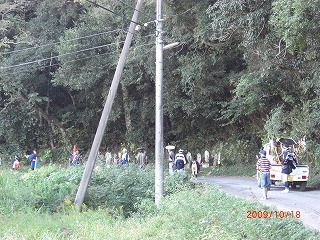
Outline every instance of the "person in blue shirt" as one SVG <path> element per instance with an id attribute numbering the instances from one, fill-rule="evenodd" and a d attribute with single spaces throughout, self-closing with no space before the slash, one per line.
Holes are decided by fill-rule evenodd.
<path id="1" fill-rule="evenodd" d="M 30 166 L 31 170 L 34 170 L 36 168 L 36 164 L 38 156 L 35 148 L 32 153 L 29 155 L 25 155 L 26 158 L 28 158 L 30 162 Z"/>

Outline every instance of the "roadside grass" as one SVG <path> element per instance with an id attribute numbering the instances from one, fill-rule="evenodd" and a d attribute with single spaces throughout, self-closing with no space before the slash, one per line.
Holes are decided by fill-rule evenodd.
<path id="1" fill-rule="evenodd" d="M 20 172 L 1 171 L 0 178 L 0 239 L 7 240 L 23 239 L 32 240 L 100 240 L 122 240 L 148 239 L 152 240 L 179 239 L 287 239 L 290 232 L 290 239 L 320 239 L 320 232 L 305 228 L 299 220 L 291 218 L 278 218 L 274 215 L 270 218 L 247 218 L 247 211 L 265 211 L 270 212 L 272 209 L 262 205 L 258 202 L 245 200 L 228 195 L 211 185 L 195 184 L 189 181 L 189 169 L 186 174 L 165 175 L 164 183 L 166 195 L 162 200 L 158 209 L 155 205 L 153 199 L 154 174 L 152 170 L 139 171 L 135 167 L 123 169 L 119 168 L 109 169 L 100 166 L 96 169 L 91 179 L 86 204 L 83 208 L 83 212 L 79 213 L 72 202 L 74 198 L 78 184 L 84 168 L 62 169 L 56 166 L 49 165 L 36 171 L 25 170 Z M 202 174 L 208 174 L 211 169 L 202 169 Z M 135 210 L 129 214 L 124 209 L 130 209 Z"/>
<path id="2" fill-rule="evenodd" d="M 4 240 L 19 239 L 62 239 L 76 240 L 80 239 L 93 240 L 106 239 L 115 240 L 168 239 L 246 239 L 288 239 L 288 233 L 290 233 L 289 239 L 320 239 L 320 232 L 306 229 L 298 219 L 286 218 L 280 219 L 275 217 L 267 218 L 247 218 L 247 210 L 270 211 L 270 208 L 263 206 L 257 202 L 247 201 L 227 195 L 215 187 L 207 185 L 203 186 L 199 185 L 200 188 L 181 191 L 164 198 L 159 209 L 152 207 L 153 203 L 149 202 L 149 207 L 144 206 L 138 214 L 126 219 L 117 219 L 110 215 L 106 209 L 88 210 L 79 214 L 72 206 L 66 211 L 52 214 L 30 213 L 14 213 L 6 215 L 1 215 L 0 238 Z M 146 209 L 153 210 L 146 213 Z"/>

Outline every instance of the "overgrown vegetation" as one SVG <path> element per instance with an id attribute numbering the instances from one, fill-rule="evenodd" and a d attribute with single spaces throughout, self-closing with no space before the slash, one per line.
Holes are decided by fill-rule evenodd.
<path id="1" fill-rule="evenodd" d="M 7 170 L 2 170 L 0 185 L 1 194 L 0 205 L 1 213 L 0 238 L 5 240 L 14 239 L 62 239 L 131 239 L 258 239 L 285 239 L 289 231 L 291 239 L 319 239 L 320 233 L 315 231 L 304 228 L 299 220 L 291 218 L 280 219 L 275 217 L 263 219 L 248 219 L 246 214 L 248 210 L 271 211 L 269 208 L 254 202 L 232 197 L 222 192 L 215 187 L 190 184 L 185 174 L 175 179 L 171 176 L 166 176 L 166 186 L 170 186 L 166 196 L 162 200 L 160 208 L 156 208 L 153 201 L 148 196 L 149 183 L 153 181 L 152 171 L 147 170 L 142 172 L 135 168 L 120 169 L 100 168 L 96 171 L 90 186 L 91 190 L 83 212 L 79 213 L 70 200 L 74 195 L 74 186 L 66 183 L 71 182 L 75 184 L 79 181 L 79 174 L 82 168 L 60 169 L 53 166 L 23 173 L 13 173 Z M 118 206 L 123 205 L 123 209 L 130 210 L 126 204 L 135 206 L 129 217 L 122 218 L 124 212 L 116 211 L 112 207 L 113 202 Z M 124 188 L 133 196 L 127 198 L 127 203 L 123 203 L 121 198 L 126 195 Z M 45 198 L 46 204 L 39 208 L 36 203 Z M 127 184 L 131 177 L 136 180 L 136 184 Z M 117 193 L 113 187 L 117 182 L 120 189 Z M 26 199 L 24 192 L 28 192 L 30 197 Z M 115 180 L 115 173 L 118 173 L 119 180 Z M 109 172 L 112 177 L 108 177 L 105 172 Z M 140 190 L 143 185 L 146 193 Z M 122 180 L 124 182 L 123 186 L 119 185 Z M 140 175 L 141 181 L 136 177 Z M 110 181 L 109 188 L 106 184 Z M 52 182 L 49 187 L 48 181 Z M 105 181 L 103 177 L 109 178 Z"/>
<path id="2" fill-rule="evenodd" d="M 40 213 L 49 212 L 53 213 L 61 211 L 72 204 L 84 170 L 83 166 L 68 168 L 61 168 L 54 165 L 50 165 L 39 168 L 35 171 L 31 171 L 25 168 L 15 172 L 11 172 L 5 169 L 0 177 L 2 195 L 0 199 L 1 213 L 5 214 L 20 211 L 24 212 L 32 211 L 36 211 Z M 102 208 L 107 209 L 115 215 L 122 217 L 128 217 L 133 213 L 138 211 L 140 204 L 145 201 L 153 201 L 154 197 L 154 171 L 151 169 L 141 170 L 136 165 L 132 165 L 124 167 L 107 167 L 104 165 L 98 165 L 92 175 L 84 203 L 86 208 L 95 209 Z M 192 184 L 186 174 L 165 177 L 166 184 L 165 191 L 167 195 L 189 188 Z"/>

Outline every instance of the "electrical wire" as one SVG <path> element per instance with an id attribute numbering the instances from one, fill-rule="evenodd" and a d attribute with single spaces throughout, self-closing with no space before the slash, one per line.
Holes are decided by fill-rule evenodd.
<path id="1" fill-rule="evenodd" d="M 76 51 L 69 53 L 61 54 L 56 56 L 52 56 L 47 58 L 39 59 L 23 63 L 8 66 L 4 67 L 0 67 L 0 70 L 4 70 L 13 68 L 27 65 L 35 63 L 39 63 L 43 61 L 50 60 L 63 56 L 70 55 L 76 53 L 87 51 L 108 46 L 115 44 L 116 43 L 112 43 L 110 44 L 102 45 L 90 48 L 88 48 Z M 7 55 L 7 54 L 19 52 L 42 47 L 54 45 L 58 44 L 63 42 L 54 42 L 55 43 L 43 44 L 45 45 L 36 46 L 28 48 L 16 50 L 4 53 L 0 53 L 0 55 Z M 89 35 L 82 37 L 71 39 L 65 40 L 64 42 L 66 42 L 78 40 L 82 39 L 101 35 L 107 33 L 114 32 L 122 30 L 123 29 L 117 29 L 113 30 L 96 34 Z M 97 6 L 115 14 L 117 14 L 116 13 L 96 3 L 89 0 L 86 0 L 89 2 Z M 120 1 L 122 4 L 127 5 L 122 1 Z M 142 26 L 142 25 L 136 22 L 135 23 L 137 24 Z M 124 42 L 119 42 L 122 43 Z"/>
<path id="2" fill-rule="evenodd" d="M 121 51 L 112 51 L 114 52 L 110 52 L 96 55 L 77 59 L 64 62 L 62 63 L 65 64 L 75 62 L 83 60 L 92 58 L 97 57 L 98 57 L 111 54 L 116 53 L 121 53 Z M 138 45 L 132 48 L 138 48 L 146 46 L 154 45 L 154 43 L 147 43 L 149 44 Z M 53 64 L 49 66 L 44 66 L 44 68 L 47 68 L 48 67 L 62 65 L 60 64 Z M 130 53 L 129 54 L 130 56 Z"/>
<path id="3" fill-rule="evenodd" d="M 85 0 L 88 2 L 107 11 L 112 13 L 118 16 L 120 16 L 120 15 L 109 9 L 95 2 L 89 0 Z M 129 20 L 129 21 L 141 26 L 143 26 L 143 24 L 139 23 L 129 19 L 125 19 L 128 20 Z"/>
<path id="4" fill-rule="evenodd" d="M 124 43 L 124 41 L 120 41 L 122 42 L 112 43 L 106 44 L 93 47 L 89 48 L 82 49 L 77 51 L 66 53 L 54 56 L 49 57 L 47 58 L 39 59 L 31 61 L 18 64 L 6 66 L 4 67 L 0 67 L 0 71 L 14 68 L 28 65 L 36 63 L 38 63 L 38 64 L 44 61 L 55 59 L 64 56 L 71 55 L 75 53 L 78 53 L 87 51 L 101 48 L 113 45 Z M 154 36 L 153 34 L 149 34 L 151 35 L 142 36 L 143 38 L 146 37 Z"/>
<path id="5" fill-rule="evenodd" d="M 73 60 L 63 62 L 62 64 L 65 64 L 71 63 L 75 62 L 92 58 L 99 57 L 106 55 L 112 54 L 115 53 L 120 53 L 120 51 L 111 51 L 113 52 L 108 52 L 91 56 L 80 58 Z M 30 71 L 15 71 L 13 72 L 8 72 L 4 74 L 1 74 L 0 76 L 8 76 L 14 74 L 26 73 Z M 56 66 L 60 66 L 61 64 L 62 63 L 57 63 L 53 64 L 45 66 L 41 66 L 40 69 L 43 69 Z M 132 48 L 138 48 L 146 46 L 154 45 L 154 43 L 147 43 L 149 44 L 144 44 L 135 46 Z M 134 59 L 130 59 L 126 62 L 132 62 L 133 60 Z M 146 52 L 148 53 L 152 50 L 150 49 Z M 130 53 L 129 54 L 130 56 Z"/>
<path id="6" fill-rule="evenodd" d="M 13 68 L 22 66 L 29 65 L 35 63 L 39 63 L 43 61 L 50 60 L 63 56 L 71 55 L 72 54 L 86 51 L 90 50 L 97 49 L 104 47 L 113 45 L 118 44 L 124 43 L 124 41 L 121 41 L 121 42 L 105 44 L 106 45 L 102 45 L 89 48 L 83 49 L 76 51 L 62 54 L 54 56 L 49 57 L 47 58 L 39 59 L 23 63 L 19 64 L 11 65 L 4 67 L 0 67 L 0 70 L 4 70 Z M 149 34 L 151 35 L 141 36 L 143 37 L 147 37 L 154 36 L 153 34 Z"/>
<path id="7" fill-rule="evenodd" d="M 62 43 L 74 41 L 88 38 L 98 36 L 109 33 L 118 32 L 123 31 L 123 29 L 119 29 L 121 28 L 113 30 L 112 30 L 95 34 L 88 35 L 81 37 L 69 39 L 62 42 L 55 42 L 42 45 L 35 46 L 27 48 L 17 50 L 6 52 L 0 52 L 0 55 L 5 56 L 3 55 L 7 55 L 13 53 L 26 51 L 31 49 L 40 48 L 48 46 L 60 44 Z M 21 43 L 15 43 L 16 45 Z"/>
<path id="8" fill-rule="evenodd" d="M 61 55 L 52 56 L 48 58 L 40 59 L 32 61 L 19 64 L 3 67 L 0 68 L 2 70 L 8 69 L 16 67 L 23 66 L 35 63 L 38 63 L 44 61 L 53 59 L 64 56 L 70 55 L 76 53 L 78 53 L 90 50 L 101 48 L 108 46 L 117 44 L 122 43 L 124 43 L 124 41 L 120 41 L 122 42 L 106 44 L 93 47 L 89 48 L 83 49 L 76 51 L 68 53 L 60 54 Z"/>
<path id="9" fill-rule="evenodd" d="M 7 52 L 0 52 L 0 55 L 4 56 L 10 54 L 18 52 L 21 52 L 33 49 L 40 48 L 53 45 L 60 44 L 61 42 L 52 42 L 54 43 L 50 43 L 42 45 L 35 46 L 27 48 L 21 49 L 16 50 Z M 62 42 L 66 42 L 72 41 L 79 40 L 91 37 L 98 36 L 104 34 L 110 33 L 123 31 L 124 30 L 119 28 L 117 29 L 108 31 L 100 33 L 89 35 L 77 38 L 69 39 Z M 89 2 L 112 13 L 117 15 L 116 13 L 105 7 L 89 0 L 86 0 Z M 128 6 L 136 11 L 138 11 L 139 13 L 143 13 L 140 11 L 139 11 L 134 7 L 120 0 L 116 0 L 122 4 Z M 135 23 L 141 26 L 145 26 L 145 24 L 143 24 L 143 25 L 136 22 Z M 24 44 L 26 43 L 21 43 L 17 42 L 19 43 L 14 43 L 15 45 L 20 44 Z"/>
<path id="10" fill-rule="evenodd" d="M 123 4 L 124 5 L 125 5 L 134 10 L 140 13 L 141 14 L 145 12 L 141 11 L 138 10 L 134 7 L 128 4 L 121 0 L 115 0 Z M 149 17 L 153 18 L 155 17 L 153 17 L 148 14 L 146 15 Z"/>

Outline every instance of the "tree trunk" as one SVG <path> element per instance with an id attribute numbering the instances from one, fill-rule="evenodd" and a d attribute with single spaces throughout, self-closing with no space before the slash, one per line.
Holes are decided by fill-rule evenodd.
<path id="1" fill-rule="evenodd" d="M 130 112 L 129 103 L 129 96 L 127 88 L 124 83 L 121 82 L 121 86 L 123 95 L 123 102 L 125 118 L 125 122 L 127 131 L 128 132 L 130 133 L 132 129 L 132 125 Z"/>
<path id="2" fill-rule="evenodd" d="M 27 103 L 38 112 L 40 118 L 42 118 L 42 117 L 47 121 L 50 126 L 54 126 L 59 129 L 64 139 L 70 142 L 70 140 L 64 128 L 59 120 L 53 116 L 49 116 L 46 112 L 37 105 L 35 104 L 30 104 L 29 101 L 28 97 L 24 94 L 20 92 L 20 96 L 22 100 L 23 100 Z"/>

